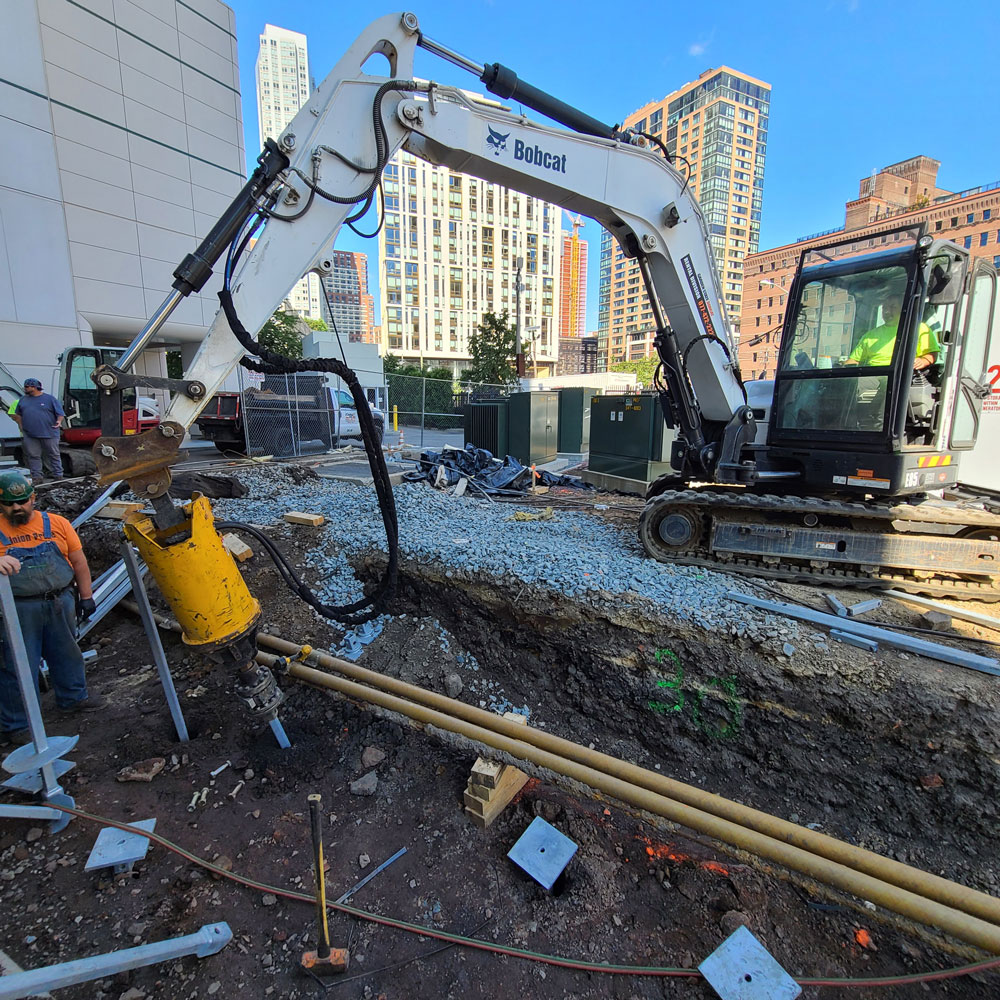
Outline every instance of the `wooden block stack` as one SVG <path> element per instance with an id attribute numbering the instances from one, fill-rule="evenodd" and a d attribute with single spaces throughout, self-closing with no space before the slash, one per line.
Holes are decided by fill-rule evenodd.
<path id="1" fill-rule="evenodd" d="M 297 511 L 292 511 L 284 514 L 283 519 L 288 523 L 312 526 L 319 526 L 323 524 L 325 520 L 323 514 L 315 514 Z"/>
<path id="2" fill-rule="evenodd" d="M 253 549 L 234 533 L 228 533 L 222 536 L 223 547 L 233 556 L 236 561 L 242 563 L 253 556 Z"/>
<path id="3" fill-rule="evenodd" d="M 465 812 L 476 825 L 482 828 L 488 827 L 521 789 L 528 779 L 526 774 L 512 765 L 505 765 L 480 757 L 473 766 L 464 794 Z M 526 717 L 514 713 L 506 712 L 504 718 L 526 725 Z"/>

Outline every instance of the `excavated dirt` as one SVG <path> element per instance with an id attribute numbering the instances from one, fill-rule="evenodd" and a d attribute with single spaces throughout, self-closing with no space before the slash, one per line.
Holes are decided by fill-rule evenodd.
<path id="1" fill-rule="evenodd" d="M 282 752 L 268 731 L 252 727 L 233 693 L 233 678 L 164 632 L 163 639 L 192 739 L 178 744 L 139 621 L 118 610 L 87 637 L 100 653 L 89 669 L 93 688 L 110 699 L 107 712 L 67 722 L 42 698 L 50 732 L 82 734 L 65 788 L 87 812 L 127 821 L 156 817 L 158 835 L 253 880 L 286 890 L 312 892 L 307 794 L 323 793 L 329 897 L 335 898 L 402 847 L 408 852 L 357 893 L 351 902 L 364 910 L 505 945 L 586 961 L 693 968 L 743 922 L 791 973 L 815 977 L 895 976 L 961 964 L 973 953 L 829 891 L 538 770 L 516 799 L 487 831 L 476 828 L 462 812 L 462 793 L 477 751 L 463 741 L 286 678 L 282 717 L 294 746 Z M 442 567 L 405 565 L 394 615 L 359 664 L 418 684 L 488 709 L 528 712 L 530 724 L 989 892 L 1000 893 L 996 846 L 1000 700 L 995 677 L 889 651 L 866 653 L 811 637 L 790 656 L 671 622 L 642 601 L 630 615 L 605 613 L 526 586 L 513 594 L 486 581 L 455 585 Z M 83 870 L 99 827 L 79 819 L 54 836 L 33 822 L 4 820 L 0 828 L 0 947 L 25 969 L 175 936 L 224 919 L 235 938 L 218 956 L 179 960 L 59 992 L 65 998 L 303 997 L 324 993 L 298 969 L 301 952 L 316 946 L 313 907 L 210 876 L 159 844 L 122 879 Z M 352 967 L 329 994 L 345 997 L 709 998 L 716 994 L 701 980 L 610 976 L 489 954 L 336 914 L 330 920 L 333 945 L 351 947 Z M 265 557 L 257 554 L 243 569 L 264 610 L 263 630 L 322 648 L 339 645 L 341 634 L 288 594 Z M 580 846 L 554 892 L 543 891 L 505 856 L 536 814 L 544 817 Z M 988 974 L 940 983 L 850 990 L 807 987 L 803 997 L 911 998 L 922 994 L 980 999 L 1000 993 L 1000 976 Z M 118 527 L 90 521 L 82 534 L 94 564 L 114 561 Z M 269 532 L 296 562 L 315 541 L 314 532 L 283 526 Z M 149 782 L 117 782 L 120 769 L 159 756 L 166 767 Z M 350 783 L 373 771 L 378 781 L 373 795 L 351 794 Z M 192 793 L 208 787 L 205 806 L 187 812 Z M 358 572 L 373 580 L 380 567 L 365 564 Z M 208 773 L 228 759 L 232 764 L 213 780 Z M 817 603 L 818 593 L 801 587 L 796 594 Z"/>

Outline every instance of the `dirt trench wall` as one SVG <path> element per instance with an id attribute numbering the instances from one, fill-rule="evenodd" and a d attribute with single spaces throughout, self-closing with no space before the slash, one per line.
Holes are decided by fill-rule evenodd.
<path id="1" fill-rule="evenodd" d="M 548 730 L 723 795 L 913 863 L 931 867 L 988 889 L 997 887 L 992 858 L 1000 784 L 997 678 L 888 651 L 873 654 L 837 645 L 775 657 L 741 641 L 675 626 L 642 614 L 603 613 L 553 595 L 523 589 L 519 596 L 486 584 L 456 583 L 426 567 L 401 578 L 398 611 L 437 618 L 477 660 L 515 705 L 530 705 L 533 725 L 541 720 Z M 400 650 L 399 675 L 440 690 L 448 663 L 432 664 L 428 676 Z"/>

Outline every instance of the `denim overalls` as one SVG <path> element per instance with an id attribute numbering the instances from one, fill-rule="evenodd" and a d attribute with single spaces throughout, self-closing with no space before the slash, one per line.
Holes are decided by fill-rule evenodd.
<path id="1" fill-rule="evenodd" d="M 37 693 L 40 659 L 45 658 L 59 708 L 67 708 L 87 697 L 83 657 L 75 638 L 75 598 L 69 587 L 76 575 L 53 539 L 49 514 L 41 512 L 45 541 L 34 547 L 12 546 L 9 537 L 0 530 L 0 542 L 7 546 L 7 553 L 21 561 L 20 571 L 9 577 L 16 602 L 18 616 Z M 26 728 L 27 721 L 13 663 L 9 661 L 4 647 L 0 656 L 0 730 L 14 731 Z"/>

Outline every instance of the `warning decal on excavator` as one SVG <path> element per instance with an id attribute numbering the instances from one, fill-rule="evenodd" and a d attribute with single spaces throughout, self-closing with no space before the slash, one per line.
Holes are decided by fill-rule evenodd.
<path id="1" fill-rule="evenodd" d="M 931 468 L 941 466 L 949 466 L 952 461 L 952 455 L 947 454 L 943 455 L 936 455 L 920 456 L 918 459 L 918 468 Z"/>
<path id="2" fill-rule="evenodd" d="M 706 334 L 712 337 L 717 336 L 707 302 L 703 285 L 700 277 L 696 272 L 690 255 L 686 255 L 681 258 L 682 266 L 697 307 Z"/>

